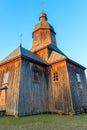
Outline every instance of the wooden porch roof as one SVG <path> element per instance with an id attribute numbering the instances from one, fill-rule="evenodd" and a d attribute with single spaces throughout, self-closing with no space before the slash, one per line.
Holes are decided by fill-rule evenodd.
<path id="1" fill-rule="evenodd" d="M 7 89 L 9 88 L 6 86 L 0 86 L 0 90 Z"/>

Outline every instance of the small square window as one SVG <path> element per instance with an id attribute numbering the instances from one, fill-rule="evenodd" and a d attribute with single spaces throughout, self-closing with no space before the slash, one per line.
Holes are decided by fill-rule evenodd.
<path id="1" fill-rule="evenodd" d="M 53 81 L 58 81 L 58 72 L 54 72 L 53 75 Z"/>
<path id="2" fill-rule="evenodd" d="M 35 70 L 34 71 L 34 80 L 36 80 L 36 82 L 39 78 L 39 72 Z"/>

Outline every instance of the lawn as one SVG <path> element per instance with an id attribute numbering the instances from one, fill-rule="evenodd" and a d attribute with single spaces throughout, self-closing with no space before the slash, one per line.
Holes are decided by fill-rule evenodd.
<path id="1" fill-rule="evenodd" d="M 87 115 L 70 116 L 59 115 L 55 114 L 51 115 L 53 114 L 45 114 L 41 115 L 30 116 L 24 117 L 0 117 L 0 130 L 87 130 Z"/>

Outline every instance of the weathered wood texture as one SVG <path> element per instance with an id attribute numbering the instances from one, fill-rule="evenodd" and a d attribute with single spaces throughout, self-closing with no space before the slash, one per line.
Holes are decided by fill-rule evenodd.
<path id="1" fill-rule="evenodd" d="M 53 91 L 52 86 L 51 73 L 51 66 L 46 68 L 46 72 L 47 86 L 47 90 L 48 104 L 48 111 L 46 112 L 53 112 L 54 108 L 53 110 L 54 106 L 53 108 Z"/>
<path id="2" fill-rule="evenodd" d="M 6 90 L 0 90 L 0 111 L 2 111 L 6 110 Z"/>
<path id="3" fill-rule="evenodd" d="M 53 97 L 53 112 L 68 114 L 71 114 L 72 112 L 72 104 L 71 100 L 70 87 L 69 83 L 67 70 L 66 65 L 66 61 L 62 61 L 58 63 L 52 65 L 51 72 L 52 75 L 51 76 L 52 83 Z M 53 76 L 54 72 L 58 72 L 58 81 L 54 81 L 53 78 L 54 78 Z"/>
<path id="4" fill-rule="evenodd" d="M 56 33 L 54 31 L 53 27 L 49 24 L 45 18 L 46 18 L 46 14 L 41 13 L 41 15 L 45 15 L 41 18 L 44 18 L 44 20 L 40 19 L 42 20 L 37 24 L 36 25 L 32 34 L 32 37 L 33 39 L 31 51 L 34 52 L 36 52 L 36 50 L 44 48 L 44 45 L 47 45 L 51 43 L 52 44 L 56 46 L 56 38 L 55 37 Z"/>
<path id="5" fill-rule="evenodd" d="M 82 105 L 87 104 L 87 88 L 86 79 L 84 71 L 85 68 L 71 60 L 58 48 L 57 47 L 55 36 L 56 34 L 54 31 L 53 27 L 47 22 L 47 18 L 46 14 L 42 11 L 39 18 L 40 22 L 36 25 L 32 34 L 33 41 L 32 45 L 31 52 L 25 49 L 21 46 L 16 49 L 0 63 L 0 110 L 6 110 L 6 114 L 9 115 L 21 116 L 28 115 L 43 113 L 48 112 L 54 112 L 62 114 L 69 114 L 78 113 L 82 112 Z M 9 79 L 6 83 L 3 83 L 4 74 L 8 72 L 9 74 L 9 78 L 8 74 L 4 75 Z M 8 88 L 7 90 L 5 87 L 6 85 Z M 80 80 L 79 78 L 81 78 L 80 82 L 78 82 Z M 39 55 L 40 57 L 36 56 Z M 77 80 L 78 76 L 78 81 Z"/>
<path id="6" fill-rule="evenodd" d="M 43 67 L 39 65 L 32 63 L 31 63 L 28 61 L 24 59 L 23 59 L 21 64 L 20 83 L 20 88 L 19 103 L 19 114 L 18 112 L 19 116 L 21 116 L 35 114 L 47 112 L 47 87 L 45 73 L 45 67 Z M 38 80 L 36 82 L 34 79 L 34 70 L 37 70 L 39 74 Z"/>
<path id="7" fill-rule="evenodd" d="M 51 43 L 51 31 L 48 29 L 41 29 L 39 30 L 38 30 L 34 32 L 33 31 L 32 37 L 33 35 L 33 41 L 32 46 L 35 47 L 40 44 L 42 43 L 45 44 Z M 37 40 L 35 40 L 35 38 L 37 35 Z"/>
<path id="8" fill-rule="evenodd" d="M 86 78 L 84 70 L 79 67 L 74 65 L 70 63 L 67 63 L 67 68 L 69 76 L 70 87 L 72 96 L 72 100 L 74 112 L 76 114 L 81 113 L 82 109 L 81 107 L 85 102 L 87 105 L 87 91 Z M 76 74 L 78 73 L 80 75 L 81 81 L 78 82 Z"/>
<path id="9" fill-rule="evenodd" d="M 48 48 L 47 47 L 43 49 L 38 51 L 36 54 L 40 56 L 40 57 L 46 61 L 47 61 L 49 57 L 48 56 Z"/>
<path id="10" fill-rule="evenodd" d="M 5 73 L 8 72 L 9 72 L 8 82 L 5 84 L 4 85 L 7 85 L 8 89 L 4 90 L 0 90 L 0 94 L 4 91 L 6 91 L 5 96 L 4 94 L 5 98 L 3 96 L 4 100 L 3 103 L 4 104 L 0 103 L 0 108 L 2 111 L 2 106 L 3 104 L 4 105 L 6 112 L 7 115 L 16 115 L 14 116 L 18 115 L 18 106 L 19 96 L 19 92 L 20 76 L 20 61 L 18 60 L 19 61 L 14 61 L 1 66 L 0 67 L 0 86 L 2 86 L 3 84 L 3 78 Z M 4 102 L 5 100 L 5 104 Z"/>

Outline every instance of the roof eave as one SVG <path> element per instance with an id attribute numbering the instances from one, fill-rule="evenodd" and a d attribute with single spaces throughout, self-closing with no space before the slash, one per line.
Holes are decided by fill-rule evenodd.
<path id="1" fill-rule="evenodd" d="M 57 63 L 64 61 L 66 61 L 66 57 L 64 58 L 60 59 L 62 60 L 57 60 L 50 63 L 48 64 L 51 65 Z"/>
<path id="2" fill-rule="evenodd" d="M 34 62 L 41 65 L 48 66 L 50 64 L 46 63 L 43 63 L 36 60 L 32 58 L 22 55 L 21 57 L 32 62 Z"/>
<path id="3" fill-rule="evenodd" d="M 0 62 L 0 66 L 4 65 L 13 61 L 19 59 L 17 58 L 21 58 L 21 55 L 18 56 L 9 60 Z"/>
<path id="4" fill-rule="evenodd" d="M 39 28 L 35 29 L 32 33 L 32 34 L 37 31 L 42 29 L 45 30 L 46 29 L 51 30 L 56 36 L 56 32 L 50 28 Z"/>
<path id="5" fill-rule="evenodd" d="M 68 58 L 67 57 L 66 61 L 75 65 L 85 70 L 87 68 L 74 61 Z"/>
<path id="6" fill-rule="evenodd" d="M 7 89 L 9 88 L 5 85 L 6 86 L 2 86 L 1 85 L 0 90 Z"/>
<path id="7" fill-rule="evenodd" d="M 23 55 L 19 55 L 21 56 L 18 56 L 14 58 L 7 61 L 3 62 L 0 63 L 0 66 L 7 64 L 19 58 L 24 58 L 32 62 L 36 62 L 38 64 L 48 66 L 50 64 L 46 63 L 43 63 L 29 57 Z"/>

